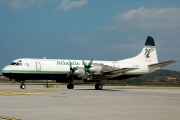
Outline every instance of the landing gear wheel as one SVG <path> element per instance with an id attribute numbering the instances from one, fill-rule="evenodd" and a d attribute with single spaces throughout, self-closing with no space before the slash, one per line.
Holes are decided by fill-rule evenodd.
<path id="1" fill-rule="evenodd" d="M 95 85 L 95 89 L 98 90 L 102 90 L 103 86 L 103 85 L 99 83 Z"/>
<path id="2" fill-rule="evenodd" d="M 20 87 L 21 89 L 25 89 L 26 87 L 26 85 L 25 84 L 21 84 Z"/>
<path id="3" fill-rule="evenodd" d="M 70 83 L 67 85 L 68 90 L 69 89 L 73 89 L 74 88 L 74 84 Z"/>
<path id="4" fill-rule="evenodd" d="M 27 86 L 23 83 L 26 81 L 20 81 L 21 83 L 20 87 L 21 89 L 25 89 L 26 87 Z"/>

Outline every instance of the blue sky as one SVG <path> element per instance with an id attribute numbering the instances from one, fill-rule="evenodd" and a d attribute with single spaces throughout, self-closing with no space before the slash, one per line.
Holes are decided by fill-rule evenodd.
<path id="1" fill-rule="evenodd" d="M 180 1 L 178 0 L 126 0 L 0 0 L 0 55 L 1 53 L 0 62 L 0 69 L 1 69 L 15 59 L 20 58 L 45 58 L 60 59 L 86 59 L 109 60 L 118 60 L 123 59 L 137 55 L 141 51 L 147 36 L 151 36 L 155 39 L 159 61 L 161 62 L 173 59 L 180 61 L 180 41 L 179 37 L 180 33 Z M 166 69 L 180 71 L 180 63 L 178 62 L 163 68 Z"/>

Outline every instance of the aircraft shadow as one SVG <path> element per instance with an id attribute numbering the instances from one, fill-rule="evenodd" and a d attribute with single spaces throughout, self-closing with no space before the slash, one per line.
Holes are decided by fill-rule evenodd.
<path id="1" fill-rule="evenodd" d="M 100 90 L 92 89 L 73 89 L 76 90 L 81 90 L 94 91 L 122 91 L 124 90 L 120 90 L 108 89 L 104 89 Z"/>

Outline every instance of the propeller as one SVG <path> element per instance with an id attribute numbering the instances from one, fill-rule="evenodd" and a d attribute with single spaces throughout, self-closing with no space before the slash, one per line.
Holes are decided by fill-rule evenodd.
<path id="1" fill-rule="evenodd" d="M 70 71 L 68 73 L 67 78 L 71 80 L 72 81 L 73 81 L 73 77 L 74 73 L 77 69 L 76 67 L 72 68 L 71 60 L 70 62 L 69 60 Z"/>
<path id="2" fill-rule="evenodd" d="M 91 64 L 92 66 L 93 59 L 91 59 L 88 65 L 82 60 L 83 66 L 84 64 L 84 69 L 82 69 L 86 72 L 85 73 L 84 79 L 92 78 L 92 74 L 89 73 L 90 71 L 91 66 L 92 68 Z"/>
<path id="3" fill-rule="evenodd" d="M 88 65 L 82 60 L 82 62 L 84 66 L 84 71 L 89 73 L 89 70 L 92 64 L 93 60 L 92 58 Z"/>

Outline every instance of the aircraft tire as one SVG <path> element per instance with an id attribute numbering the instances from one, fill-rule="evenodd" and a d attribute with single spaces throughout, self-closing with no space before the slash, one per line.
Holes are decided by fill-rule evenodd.
<path id="1" fill-rule="evenodd" d="M 21 89 L 25 89 L 26 87 L 26 85 L 25 84 L 21 84 L 20 87 Z"/>
<path id="2" fill-rule="evenodd" d="M 95 89 L 98 90 L 102 90 L 103 86 L 103 85 L 99 83 L 95 85 Z"/>
<path id="3" fill-rule="evenodd" d="M 73 89 L 74 88 L 74 84 L 70 83 L 67 85 L 68 90 L 69 89 Z"/>

